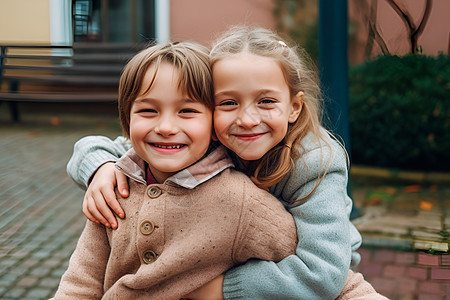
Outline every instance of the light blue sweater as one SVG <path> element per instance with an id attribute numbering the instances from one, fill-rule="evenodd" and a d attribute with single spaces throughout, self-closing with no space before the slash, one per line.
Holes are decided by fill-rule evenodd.
<path id="1" fill-rule="evenodd" d="M 251 260 L 240 266 L 234 267 L 225 273 L 223 293 L 225 299 L 335 299 L 343 288 L 349 268 L 357 265 L 361 259 L 356 251 L 361 243 L 361 236 L 349 219 L 352 203 L 347 194 L 347 185 L 348 175 L 346 155 L 341 146 L 324 132 L 326 142 L 321 141 L 322 148 L 312 134 L 308 134 L 302 141 L 301 157 L 296 163 L 295 168 L 278 183 L 270 188 L 270 192 L 280 200 L 294 217 L 297 227 L 299 241 L 296 252 L 297 256 L 290 256 L 277 263 L 258 260 Z M 109 161 L 115 161 L 131 147 L 124 137 L 120 137 L 113 141 L 108 138 L 99 136 L 90 136 L 82 139 L 75 144 L 74 153 L 67 166 L 67 172 L 80 186 L 86 188 L 90 177 L 100 165 Z M 315 188 L 319 177 L 323 175 L 328 166 L 327 172 L 313 194 L 305 200 L 297 202 L 287 202 L 305 197 Z"/>

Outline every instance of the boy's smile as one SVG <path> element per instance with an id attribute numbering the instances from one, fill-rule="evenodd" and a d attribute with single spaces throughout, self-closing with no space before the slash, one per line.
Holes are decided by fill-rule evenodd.
<path id="1" fill-rule="evenodd" d="M 175 153 L 183 150 L 186 146 L 186 144 L 166 143 L 151 143 L 150 145 L 152 148 L 153 146 L 155 151 L 158 151 L 162 153 L 169 154 Z"/>
<path id="2" fill-rule="evenodd" d="M 133 103 L 130 114 L 130 139 L 134 149 L 139 156 L 147 162 L 152 173 L 156 180 L 161 183 L 169 177 L 199 160 L 206 152 L 210 142 L 212 130 L 212 112 L 204 104 L 188 97 L 184 92 L 179 89 L 179 73 L 170 63 L 160 63 L 156 75 L 153 79 L 156 70 L 155 66 L 150 66 L 142 82 L 141 93 Z M 146 93 L 145 92 L 151 84 L 150 90 Z"/>

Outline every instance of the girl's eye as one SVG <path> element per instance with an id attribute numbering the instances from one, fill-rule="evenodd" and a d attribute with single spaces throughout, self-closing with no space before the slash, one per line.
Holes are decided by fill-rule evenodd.
<path id="1" fill-rule="evenodd" d="M 272 104 L 276 103 L 276 101 L 272 99 L 268 98 L 266 98 L 259 101 L 260 104 Z"/>
<path id="2" fill-rule="evenodd" d="M 226 100 L 221 102 L 217 105 L 220 106 L 228 106 L 237 105 L 237 103 L 235 101 L 231 100 Z"/>

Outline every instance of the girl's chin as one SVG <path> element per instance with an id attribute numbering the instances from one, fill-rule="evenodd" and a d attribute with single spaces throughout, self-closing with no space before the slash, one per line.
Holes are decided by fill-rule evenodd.
<path id="1" fill-rule="evenodd" d="M 255 156 L 254 154 L 242 153 L 241 154 L 237 153 L 236 153 L 240 158 L 243 163 L 249 163 L 253 161 L 259 160 L 262 156 Z"/>

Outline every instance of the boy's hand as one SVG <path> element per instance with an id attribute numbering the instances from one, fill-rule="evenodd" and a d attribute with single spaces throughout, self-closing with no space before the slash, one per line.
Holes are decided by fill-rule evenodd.
<path id="1" fill-rule="evenodd" d="M 181 299 L 203 300 L 223 300 L 223 287 L 224 275 L 222 274 L 217 277 L 211 281 L 194 291 L 190 293 Z"/>
<path id="2" fill-rule="evenodd" d="M 89 185 L 84 198 L 83 205 L 83 212 L 88 219 L 95 223 L 101 223 L 107 227 L 117 229 L 117 220 L 113 214 L 112 210 L 121 218 L 125 217 L 124 212 L 117 200 L 114 190 L 115 186 L 117 185 L 120 195 L 125 198 L 129 196 L 129 191 L 126 176 L 121 172 L 115 168 L 114 163 L 109 162 L 104 164 L 98 169 Z"/>

